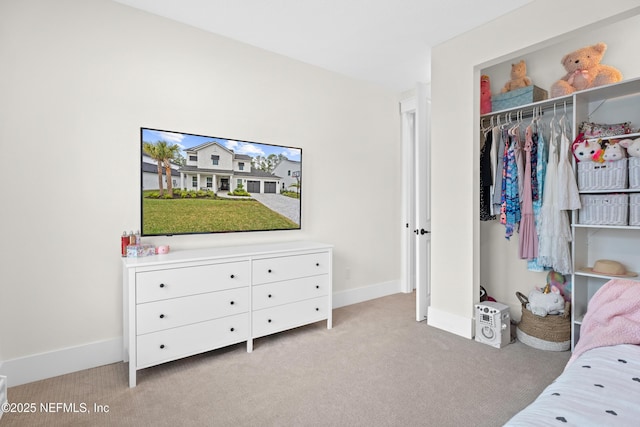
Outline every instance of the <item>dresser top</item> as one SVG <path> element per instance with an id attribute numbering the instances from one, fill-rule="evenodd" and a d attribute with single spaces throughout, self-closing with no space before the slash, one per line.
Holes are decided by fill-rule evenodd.
<path id="1" fill-rule="evenodd" d="M 292 241 L 285 242 L 231 246 L 225 246 L 194 249 L 176 250 L 166 254 L 141 257 L 128 257 L 122 258 L 123 266 L 126 268 L 142 267 L 177 263 L 212 260 L 222 260 L 228 258 L 236 258 L 246 256 L 263 256 L 273 254 L 284 254 L 302 251 L 310 251 L 331 249 L 334 245 L 311 241 Z"/>

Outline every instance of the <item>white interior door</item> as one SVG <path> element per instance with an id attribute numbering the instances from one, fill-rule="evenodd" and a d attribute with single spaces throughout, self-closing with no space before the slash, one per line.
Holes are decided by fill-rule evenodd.
<path id="1" fill-rule="evenodd" d="M 402 227 L 402 275 L 401 279 L 403 292 L 408 293 L 413 292 L 416 288 L 416 240 L 414 232 L 416 228 L 415 213 L 415 141 L 417 132 L 416 127 L 416 114 L 417 104 L 415 97 L 401 102 L 402 132 L 402 216 L 403 220 Z"/>
<path id="2" fill-rule="evenodd" d="M 430 155 L 429 132 L 430 104 L 429 87 L 419 83 L 416 92 L 416 97 L 401 103 L 403 146 L 403 213 L 405 220 L 403 224 L 403 269 L 402 280 L 405 293 L 416 290 L 416 320 L 421 321 L 426 319 L 428 307 L 430 303 L 430 252 L 431 248 L 430 199 L 430 173 L 429 163 Z"/>

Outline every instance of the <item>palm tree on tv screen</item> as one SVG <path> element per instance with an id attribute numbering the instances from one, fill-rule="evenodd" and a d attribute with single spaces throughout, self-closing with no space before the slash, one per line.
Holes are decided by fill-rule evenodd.
<path id="1" fill-rule="evenodd" d="M 171 175 L 171 160 L 173 160 L 179 155 L 180 147 L 175 144 L 170 144 L 165 141 L 159 141 L 155 144 L 147 142 L 143 142 L 143 150 L 153 159 L 157 161 L 159 192 L 160 197 L 164 197 L 164 192 L 162 178 L 162 167 L 164 166 L 167 179 L 167 189 L 169 197 L 173 198 L 173 191 Z"/>

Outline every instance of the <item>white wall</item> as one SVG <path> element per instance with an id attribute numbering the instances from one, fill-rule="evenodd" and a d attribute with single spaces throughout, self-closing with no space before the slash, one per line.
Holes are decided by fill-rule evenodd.
<path id="1" fill-rule="evenodd" d="M 3 188 L 1 217 L 0 320 L 1 362 L 16 367 L 21 359 L 93 343 L 118 342 L 122 326 L 119 238 L 123 230 L 139 229 L 140 165 L 139 127 L 147 127 L 302 147 L 305 178 L 301 231 L 267 232 L 153 238 L 148 243 L 168 243 L 174 249 L 311 238 L 335 245 L 334 284 L 336 293 L 397 282 L 400 275 L 400 172 L 400 150 L 398 94 L 105 0 L 3 0 L 0 4 L 0 142 L 5 174 L 13 183 Z M 366 186 L 347 185 L 365 177 Z M 382 164 L 386 173 L 370 173 Z M 366 155 L 367 163 L 354 161 Z"/>
<path id="2" fill-rule="evenodd" d="M 531 53 L 585 34 L 595 28 L 638 13 L 638 2 L 631 0 L 616 0 L 608 2 L 606 8 L 601 7 L 601 3 L 592 0 L 568 1 L 535 0 L 527 5 L 483 26 L 433 48 L 432 53 L 432 173 L 434 185 L 432 189 L 432 260 L 431 264 L 432 304 L 429 311 L 429 323 L 466 337 L 472 337 L 473 304 L 478 300 L 480 272 L 479 175 L 479 86 L 480 70 Z M 563 75 L 561 67 L 554 71 L 552 81 Z M 559 60 L 554 53 L 549 60 L 559 67 Z M 493 91 L 499 90 L 499 82 L 492 82 Z M 612 55 L 606 54 L 607 61 L 615 60 L 612 47 Z M 456 153 L 455 162 L 441 159 L 451 159 L 452 150 Z M 520 274 L 512 280 L 518 285 Z"/>

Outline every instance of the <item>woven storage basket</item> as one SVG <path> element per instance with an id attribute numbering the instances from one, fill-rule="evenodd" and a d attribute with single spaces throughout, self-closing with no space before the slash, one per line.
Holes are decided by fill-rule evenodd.
<path id="1" fill-rule="evenodd" d="M 615 161 L 601 163 L 595 162 L 578 162 L 578 187 L 580 191 L 625 189 L 627 188 L 628 168 L 628 158 Z"/>
<path id="2" fill-rule="evenodd" d="M 629 215 L 629 225 L 634 226 L 640 226 L 640 193 L 630 194 Z"/>
<path id="3" fill-rule="evenodd" d="M 628 170 L 629 180 L 629 188 L 636 189 L 640 189 L 640 157 L 628 157 L 628 166 L 629 172 Z"/>
<path id="4" fill-rule="evenodd" d="M 542 317 L 533 314 L 526 306 L 528 299 L 524 294 L 516 291 L 516 295 L 522 304 L 522 317 L 517 327 L 516 332 L 518 340 L 529 346 L 542 350 L 555 351 L 566 351 L 570 349 L 571 339 L 571 326 L 570 303 L 566 301 L 565 306 L 564 314 L 560 315 L 549 315 Z"/>
<path id="5" fill-rule="evenodd" d="M 592 225 L 628 225 L 628 215 L 629 199 L 628 194 L 606 194 L 598 195 L 592 194 L 590 195 L 581 195 L 580 199 L 582 207 L 579 212 L 579 224 Z"/>

